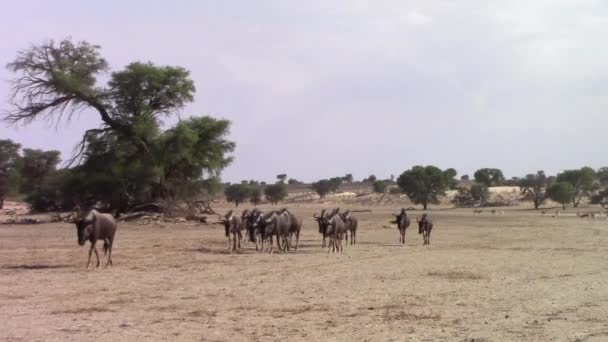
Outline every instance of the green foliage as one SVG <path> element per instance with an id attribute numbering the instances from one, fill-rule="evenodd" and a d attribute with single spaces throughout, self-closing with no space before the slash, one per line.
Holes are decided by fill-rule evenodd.
<path id="1" fill-rule="evenodd" d="M 330 181 L 326 179 L 324 179 L 317 182 L 312 182 L 311 187 L 320 197 L 321 198 L 325 198 L 326 195 L 331 192 L 332 188 L 332 185 Z"/>
<path id="2" fill-rule="evenodd" d="M 372 184 L 374 192 L 384 194 L 386 191 L 387 185 L 385 181 L 379 180 L 377 180 Z"/>
<path id="3" fill-rule="evenodd" d="M 352 174 L 348 173 L 350 174 L 347 174 L 342 178 L 345 183 L 352 183 L 354 179 Z"/>
<path id="4" fill-rule="evenodd" d="M 27 123 L 40 118 L 51 120 L 69 120 L 77 112 L 84 109 L 96 111 L 104 124 L 100 128 L 86 130 L 76 156 L 79 164 L 68 177 L 71 189 L 58 189 L 62 192 L 75 192 L 80 199 L 90 196 L 118 210 L 161 199 L 185 199 L 219 192 L 219 174 L 233 159 L 226 155 L 234 150 L 234 143 L 225 139 L 228 133 L 230 122 L 209 117 L 196 117 L 183 121 L 162 133 L 161 128 L 161 117 L 176 114 L 194 98 L 195 88 L 188 71 L 180 67 L 158 66 L 151 63 L 130 63 L 122 70 L 112 73 L 106 87 L 97 83 L 97 75 L 107 70 L 107 63 L 98 53 L 99 47 L 85 42 L 73 43 L 69 39 L 56 44 L 52 41 L 21 51 L 13 63 L 9 63 L 8 68 L 19 75 L 12 82 L 12 109 L 4 119 L 13 123 Z M 31 186 L 27 192 L 42 191 L 40 177 L 24 174 L 24 186 Z M 24 162 L 26 173 L 29 166 Z"/>
<path id="5" fill-rule="evenodd" d="M 451 189 L 456 189 L 458 185 L 458 182 L 455 177 L 457 176 L 457 171 L 453 168 L 449 168 L 444 171 L 444 173 L 448 188 Z"/>
<path id="6" fill-rule="evenodd" d="M 288 180 L 288 184 L 300 184 L 302 183 L 297 180 L 293 178 L 292 178 Z"/>
<path id="7" fill-rule="evenodd" d="M 452 202 L 458 207 L 472 207 L 477 206 L 482 207 L 486 204 L 489 197 L 489 191 L 488 187 L 484 184 L 478 183 L 474 183 L 470 188 L 464 187 L 460 187 Z"/>
<path id="8" fill-rule="evenodd" d="M 260 187 L 256 185 L 250 185 L 250 202 L 255 206 L 256 206 L 261 203 L 262 199 L 262 191 Z"/>
<path id="9" fill-rule="evenodd" d="M 445 195 L 448 185 L 444 172 L 435 166 L 414 166 L 413 168 L 402 173 L 398 178 L 397 183 L 404 193 L 416 204 L 422 204 L 426 211 L 428 204 L 434 204 L 439 203 L 439 197 Z"/>
<path id="10" fill-rule="evenodd" d="M 280 174 L 275 177 L 277 178 L 279 182 L 283 182 L 284 183 L 287 178 L 287 175 L 285 174 Z"/>
<path id="11" fill-rule="evenodd" d="M 14 191 L 15 191 L 15 181 L 16 169 L 18 162 L 20 145 L 10 140 L 0 140 L 0 209 L 2 209 L 6 195 Z"/>
<path id="12" fill-rule="evenodd" d="M 493 168 L 483 168 L 476 171 L 474 175 L 474 178 L 477 183 L 481 183 L 486 185 L 487 187 L 498 186 L 502 185 L 505 180 L 505 178 L 501 170 Z"/>
<path id="13" fill-rule="evenodd" d="M 529 174 L 524 178 L 519 180 L 519 186 L 524 199 L 527 199 L 533 201 L 535 209 L 538 209 L 541 204 L 546 200 L 547 196 L 546 190 L 548 186 L 548 179 L 544 172 L 545 171 L 539 171 L 535 174 Z"/>
<path id="14" fill-rule="evenodd" d="M 556 182 L 550 186 L 547 190 L 548 197 L 554 201 L 562 204 L 563 209 L 566 209 L 566 204 L 571 202 L 575 196 L 576 192 L 574 187 L 571 183 L 567 182 Z"/>
<path id="15" fill-rule="evenodd" d="M 465 174 L 463 175 L 459 178 L 463 181 L 468 181 L 470 177 L 469 176 L 468 174 Z"/>
<path id="16" fill-rule="evenodd" d="M 591 204 L 597 204 L 601 205 L 604 209 L 608 208 L 608 189 L 605 189 L 592 196 L 591 200 Z"/>
<path id="17" fill-rule="evenodd" d="M 577 170 L 566 170 L 557 175 L 557 182 L 566 182 L 572 185 L 574 192 L 572 199 L 572 203 L 574 207 L 578 207 L 581 201 L 584 196 L 590 196 L 594 191 L 598 189 L 597 176 L 594 170 L 589 167 L 584 167 Z"/>
<path id="18" fill-rule="evenodd" d="M 248 185 L 244 184 L 233 184 L 224 189 L 224 193 L 227 201 L 232 202 L 238 207 L 240 203 L 242 203 L 246 201 L 250 198 L 251 194 L 251 189 Z"/>
<path id="19" fill-rule="evenodd" d="M 334 177 L 329 179 L 330 185 L 331 185 L 330 190 L 331 192 L 336 193 L 341 185 L 343 181 L 342 178 L 338 177 Z"/>
<path id="20" fill-rule="evenodd" d="M 596 173 L 598 180 L 602 186 L 606 187 L 607 185 L 608 187 L 608 167 L 601 167 L 603 168 L 599 168 Z"/>
<path id="21" fill-rule="evenodd" d="M 378 179 L 377 178 L 376 176 L 372 174 L 373 175 L 371 175 L 367 178 L 362 181 L 372 183 L 374 182 Z"/>
<path id="22" fill-rule="evenodd" d="M 286 185 L 280 181 L 275 184 L 271 185 L 267 185 L 264 189 L 265 198 L 272 204 L 274 205 L 286 198 L 288 194 Z"/>
<path id="23" fill-rule="evenodd" d="M 36 149 L 23 149 L 22 163 L 20 171 L 23 179 L 21 191 L 27 194 L 40 190 L 49 176 L 55 171 L 60 161 L 60 151 L 44 151 Z"/>

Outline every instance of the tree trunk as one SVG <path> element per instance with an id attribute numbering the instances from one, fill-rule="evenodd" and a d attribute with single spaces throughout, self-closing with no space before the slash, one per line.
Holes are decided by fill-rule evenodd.
<path id="1" fill-rule="evenodd" d="M 566 210 L 566 204 L 564 203 L 562 203 L 563 207 L 563 210 Z"/>
<path id="2" fill-rule="evenodd" d="M 425 202 L 424 204 L 423 202 L 423 209 L 426 210 L 427 210 L 427 205 L 429 204 Z"/>

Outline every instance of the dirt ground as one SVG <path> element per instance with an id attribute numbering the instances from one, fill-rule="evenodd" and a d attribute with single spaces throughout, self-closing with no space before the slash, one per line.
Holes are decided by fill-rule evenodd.
<path id="1" fill-rule="evenodd" d="M 434 210 L 429 212 L 435 223 L 430 246 L 424 247 L 416 229 L 408 229 L 406 246 L 398 244 L 398 231 L 388 224 L 393 207 L 374 208 L 374 213 L 357 213 L 360 223 L 357 246 L 346 246 L 344 254 L 329 254 L 321 246 L 316 224 L 310 215 L 320 208 L 300 206 L 292 210 L 305 218 L 300 250 L 284 254 L 258 254 L 252 245 L 245 246 L 239 253 L 228 254 L 222 227 L 180 224 L 164 226 L 121 224 L 118 231 L 112 268 L 85 270 L 87 248 L 77 246 L 75 226 L 67 224 L 0 225 L 0 341 L 128 341 L 132 340 L 211 341 L 608 341 L 608 221 L 603 217 L 594 222 L 577 218 L 574 214 L 553 218 L 530 210 L 506 209 L 504 215 L 483 214 L 474 216 L 472 210 Z M 419 216 L 422 211 L 412 211 L 410 215 Z"/>

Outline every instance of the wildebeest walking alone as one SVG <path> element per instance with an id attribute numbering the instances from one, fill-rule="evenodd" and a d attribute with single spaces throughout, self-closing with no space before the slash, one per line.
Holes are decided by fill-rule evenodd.
<path id="1" fill-rule="evenodd" d="M 433 223 L 432 222 L 428 217 L 426 213 L 422 215 L 420 220 L 417 219 L 418 224 L 419 228 L 419 234 L 422 234 L 424 242 L 423 245 L 430 245 L 430 235 L 433 227 Z"/>
<path id="2" fill-rule="evenodd" d="M 106 267 L 113 264 L 112 259 L 112 253 L 113 243 L 117 228 L 117 224 L 115 219 L 112 215 L 100 213 L 94 209 L 91 209 L 83 215 L 79 212 L 74 214 L 77 231 L 78 242 L 80 246 L 83 246 L 88 239 L 91 244 L 88 257 L 87 268 L 89 268 L 92 254 L 94 251 L 97 259 L 96 267 L 99 267 L 100 261 L 96 245 L 97 240 L 104 240 L 104 255 L 108 255 Z"/>
<path id="3" fill-rule="evenodd" d="M 400 213 L 398 214 L 393 214 L 395 217 L 395 221 L 391 221 L 391 223 L 395 223 L 396 224 L 400 234 L 400 243 L 405 244 L 405 240 L 406 230 L 410 225 L 410 220 L 406 213 L 405 209 L 402 208 Z"/>

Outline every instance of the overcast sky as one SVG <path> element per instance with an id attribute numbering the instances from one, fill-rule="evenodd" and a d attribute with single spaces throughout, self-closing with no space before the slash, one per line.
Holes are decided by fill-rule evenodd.
<path id="1" fill-rule="evenodd" d="M 162 65 L 178 65 L 189 69 L 197 87 L 195 102 L 183 109 L 183 115 L 211 115 L 233 121 L 230 138 L 237 143 L 235 162 L 224 171 L 223 179 L 234 182 L 243 179 L 273 180 L 279 172 L 304 181 L 353 173 L 357 180 L 372 174 L 385 178 L 416 165 L 433 164 L 443 168 L 454 167 L 463 175 L 482 167 L 500 167 L 508 178 L 542 169 L 551 174 L 569 168 L 606 166 L 608 115 L 608 2 L 587 0 L 365 1 L 361 0 L 263 1 L 20 1 L 0 3 L 0 64 L 4 65 L 14 58 L 17 51 L 48 39 L 72 38 L 102 45 L 102 54 L 116 71 L 131 61 L 149 61 Z M 56 128 L 40 122 L 16 129 L 0 123 L 0 138 L 10 138 L 28 147 L 60 150 L 67 157 L 85 129 L 99 125 L 97 113 L 85 111 L 76 122 Z M 0 69 L 0 107 L 7 109 L 9 71 Z"/>

